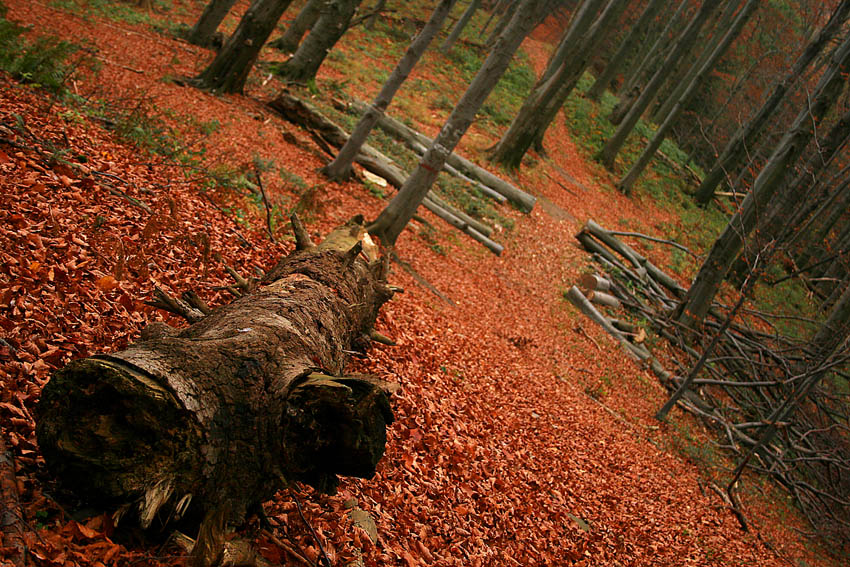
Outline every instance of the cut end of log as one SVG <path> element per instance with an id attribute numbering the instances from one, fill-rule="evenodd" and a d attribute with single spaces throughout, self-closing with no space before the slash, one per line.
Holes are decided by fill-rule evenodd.
<path id="1" fill-rule="evenodd" d="M 172 460 L 170 456 L 190 451 L 200 445 L 200 435 L 196 426 L 181 409 L 173 395 L 150 376 L 127 365 L 104 357 L 76 361 L 54 375 L 51 388 L 45 390 L 39 405 L 39 414 L 51 418 L 38 420 L 37 436 L 48 465 L 64 484 L 89 501 L 106 505 L 123 504 L 129 495 L 135 495 L 141 501 L 140 518 L 142 525 L 149 525 L 156 513 L 177 488 L 171 481 L 177 474 L 191 471 L 189 464 Z M 179 487 L 181 496 L 189 492 L 188 487 Z"/>

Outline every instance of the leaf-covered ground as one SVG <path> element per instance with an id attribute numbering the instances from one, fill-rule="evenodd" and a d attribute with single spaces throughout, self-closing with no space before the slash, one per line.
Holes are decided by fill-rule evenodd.
<path id="1" fill-rule="evenodd" d="M 275 533 L 256 536 L 258 548 L 273 564 L 303 564 L 296 554 L 314 561 L 319 551 L 295 508 L 296 493 L 334 565 L 346 565 L 361 554 L 366 565 L 799 565 L 829 565 L 794 530 L 804 527 L 783 504 L 758 494 L 772 489 L 750 478 L 744 491 L 744 509 L 756 530 L 745 534 L 710 484 L 713 473 L 688 458 L 711 452 L 703 428 L 679 414 L 669 426 L 651 418 L 666 396 L 651 373 L 630 361 L 609 338 L 575 312 L 561 297 L 589 262 L 572 237 L 585 219 L 651 232 L 674 220 L 649 202 L 626 199 L 611 189 L 607 173 L 580 157 L 561 119 L 546 137 L 552 162 L 540 161 L 517 181 L 541 200 L 531 215 L 500 209 L 514 227 L 497 235 L 507 250 L 498 258 L 423 212 L 436 231 L 412 224 L 399 240 L 399 255 L 452 301 L 441 300 L 396 264 L 390 281 L 406 290 L 384 308 L 378 330 L 398 341 L 396 348 L 379 346 L 357 367 L 400 384 L 386 453 L 373 480 L 344 480 L 337 496 L 321 496 L 304 489 L 281 492 L 265 506 Z M 52 371 L 72 359 L 124 347 L 148 322 L 168 317 L 144 304 L 155 284 L 177 293 L 192 287 L 213 304 L 228 300 L 216 287 L 228 284 L 224 264 L 248 274 L 294 248 L 284 226 L 276 227 L 276 243 L 266 236 L 262 209 L 232 189 L 209 186 L 209 176 L 261 170 L 276 206 L 307 210 L 310 231 L 320 234 L 357 212 L 373 218 L 385 203 L 360 183 L 325 183 L 316 172 L 324 160 L 307 136 L 263 107 L 278 85 L 256 70 L 245 96 L 212 96 L 167 80 L 198 73 L 211 53 L 155 32 L 146 23 L 132 24 L 34 1 L 6 0 L 11 20 L 34 26 L 32 31 L 88 44 L 98 68 L 79 67 L 67 87 L 80 98 L 75 106 L 57 102 L 36 89 L 0 76 L 0 426 L 16 461 L 28 540 L 37 566 L 176 565 L 185 561 L 176 548 L 114 530 L 108 512 L 69 507 L 45 469 L 34 438 L 34 414 L 40 390 Z M 142 151 L 127 136 L 150 144 L 155 124 L 138 120 L 154 114 L 175 130 L 187 148 L 180 160 Z M 538 33 L 523 46 L 538 70 L 545 62 L 552 34 Z M 376 544 L 348 516 L 354 500 L 377 524 Z M 473 158 L 494 141 L 476 126 L 462 149 Z M 175 1 L 170 17 L 192 22 L 204 2 Z M 440 116 L 408 116 L 420 129 L 433 133 Z M 669 261 L 662 249 L 643 250 L 662 266 Z M 376 85 L 356 85 L 349 90 L 368 98 Z M 81 110 L 99 105 L 100 114 Z"/>

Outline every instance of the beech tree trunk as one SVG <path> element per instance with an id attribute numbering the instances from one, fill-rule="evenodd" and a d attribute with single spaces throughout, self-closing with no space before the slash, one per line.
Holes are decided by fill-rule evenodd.
<path id="1" fill-rule="evenodd" d="M 653 76 L 618 127 L 615 133 L 608 141 L 596 157 L 608 170 L 613 170 L 615 158 L 625 143 L 627 137 L 634 128 L 643 113 L 652 101 L 665 80 L 684 54 L 691 49 L 699 34 L 700 29 L 721 0 L 704 0 L 699 10 L 679 37 L 676 43 L 668 53 L 661 67 Z"/>
<path id="2" fill-rule="evenodd" d="M 644 54 L 639 63 L 627 75 L 617 94 L 619 102 L 612 110 L 609 120 L 613 125 L 619 125 L 627 114 L 632 105 L 640 93 L 640 87 L 646 75 L 651 77 L 654 70 L 663 58 L 663 53 L 670 40 L 669 36 L 688 5 L 691 0 L 682 0 L 678 7 L 648 51 Z"/>
<path id="3" fill-rule="evenodd" d="M 384 245 L 393 246 L 401 232 L 412 217 L 433 183 L 448 158 L 472 122 L 476 113 L 509 65 L 513 55 L 526 36 L 540 20 L 552 4 L 551 0 L 523 0 L 510 23 L 498 40 L 477 74 L 415 170 L 398 193 L 369 228 L 370 233 L 378 235 Z"/>
<path id="4" fill-rule="evenodd" d="M 593 27 L 592 23 L 605 0 L 585 0 L 578 9 L 570 25 L 562 37 L 543 74 L 535 85 L 508 129 L 491 151 L 490 160 L 512 169 L 518 169 L 524 156 L 538 138 L 543 105 L 557 96 L 559 88 L 569 79 L 568 72 L 576 58 L 586 60 L 589 51 L 583 49 L 582 40 L 587 37 Z"/>
<path id="5" fill-rule="evenodd" d="M 319 69 L 330 51 L 346 31 L 357 8 L 362 0 L 331 0 L 313 27 L 311 31 L 298 48 L 293 57 L 279 67 L 277 73 L 287 79 L 294 82 L 303 83 L 314 79 Z"/>
<path id="6" fill-rule="evenodd" d="M 815 153 L 810 157 L 807 164 L 793 182 L 782 187 L 771 201 L 767 213 L 761 215 L 757 224 L 758 238 L 756 242 L 745 243 L 743 253 L 732 269 L 733 273 L 745 274 L 754 261 L 759 249 L 759 243 L 778 239 L 782 234 L 786 239 L 796 235 L 796 231 L 790 232 L 784 230 L 785 226 L 801 227 L 805 220 L 799 213 L 806 209 L 806 200 L 817 201 L 819 196 L 812 190 L 813 178 L 817 178 L 819 173 L 824 172 L 839 155 L 846 146 L 850 132 L 850 110 L 839 117 L 823 140 L 818 143 Z"/>
<path id="7" fill-rule="evenodd" d="M 255 0 L 245 13 L 236 30 L 225 43 L 212 62 L 201 74 L 189 83 L 201 89 L 224 93 L 241 93 L 251 69 L 264 45 L 275 28 L 281 16 L 292 0 Z"/>
<path id="8" fill-rule="evenodd" d="M 656 123 L 661 123 L 667 117 L 686 89 L 698 75 L 707 72 L 711 69 L 711 65 L 704 71 L 707 62 L 712 61 L 716 62 L 723 54 L 723 50 L 718 52 L 717 47 L 722 42 L 726 42 L 731 30 L 735 28 L 740 20 L 736 13 L 740 14 L 738 7 L 742 4 L 741 0 L 728 0 L 725 8 L 715 23 L 713 34 L 709 37 L 706 31 L 706 44 L 698 58 L 690 65 L 684 69 L 681 77 L 673 79 L 668 87 L 669 94 L 664 94 L 660 97 L 660 101 L 651 116 L 651 120 Z M 740 29 L 734 36 L 740 35 Z"/>
<path id="9" fill-rule="evenodd" d="M 663 7 L 667 4 L 666 0 L 650 0 L 636 22 L 630 29 L 615 53 L 613 54 L 605 68 L 586 93 L 587 98 L 598 101 L 622 67 L 635 51 L 643 35 L 655 19 Z"/>
<path id="10" fill-rule="evenodd" d="M 456 42 L 478 8 L 480 4 L 480 0 L 471 0 L 470 4 L 453 27 L 449 35 L 440 46 L 440 50 L 444 53 L 448 53 Z"/>
<path id="11" fill-rule="evenodd" d="M 189 33 L 187 39 L 190 43 L 205 47 L 212 45 L 213 37 L 220 24 L 227 15 L 234 4 L 236 0 L 211 0 L 207 5 L 199 18 Z"/>
<path id="12" fill-rule="evenodd" d="M 753 147 L 771 117 L 790 89 L 799 79 L 808 67 L 839 30 L 850 13 L 850 0 L 842 0 L 833 12 L 828 22 L 807 46 L 797 59 L 788 74 L 774 85 L 769 96 L 757 113 L 745 125 L 738 129 L 726 145 L 711 170 L 705 176 L 696 193 L 696 201 L 703 205 L 708 204 L 713 197 L 717 186 L 728 176 L 739 170 L 746 161 L 749 149 Z"/>
<path id="13" fill-rule="evenodd" d="M 67 487 L 95 505 L 118 508 L 148 528 L 157 517 L 162 524 L 183 516 L 196 522 L 203 517 L 237 523 L 287 483 L 300 480 L 323 491 L 334 491 L 338 474 L 370 478 L 385 448 L 385 427 L 393 418 L 381 381 L 367 377 L 342 375 L 350 352 L 366 349 L 380 306 L 393 295 L 386 283 L 387 261 L 365 261 L 361 255 L 362 216 L 333 231 L 321 245 L 315 246 L 295 216 L 297 250 L 280 261 L 250 292 L 181 331 L 160 323 L 146 328 L 141 339 L 124 350 L 75 361 L 53 375 L 41 396 L 37 429 L 38 442 L 50 471 Z"/>
<path id="14" fill-rule="evenodd" d="M 294 53 L 297 49 L 305 33 L 316 23 L 327 0 L 309 0 L 299 12 L 291 24 L 286 30 L 282 36 L 270 44 L 273 47 L 286 53 Z"/>
<path id="15" fill-rule="evenodd" d="M 676 89 L 674 95 L 679 97 L 666 116 L 664 122 L 660 125 L 647 146 L 625 176 L 618 182 L 618 189 L 627 195 L 631 194 L 632 187 L 640 175 L 653 158 L 682 111 L 701 86 L 706 76 L 740 33 L 759 3 L 759 0 L 748 0 L 720 41 L 714 44 L 713 52 L 707 57 L 701 59 L 702 65 L 699 70 L 691 76 L 689 84 L 683 89 Z"/>
<path id="16" fill-rule="evenodd" d="M 713 246 L 684 299 L 677 308 L 674 317 L 680 324 L 696 330 L 701 325 L 722 282 L 741 250 L 744 242 L 755 226 L 759 216 L 765 212 L 768 204 L 793 169 L 795 163 L 812 137 L 814 126 L 818 124 L 836 101 L 846 81 L 846 75 L 850 61 L 850 34 L 832 54 L 829 66 L 820 79 L 812 95 L 790 128 L 777 145 L 743 202 L 739 211 L 732 218 L 724 231 Z"/>
<path id="17" fill-rule="evenodd" d="M 372 129 L 385 112 L 396 93 L 408 76 L 434 37 L 439 31 L 455 0 L 441 0 L 434 10 L 429 20 L 411 44 L 406 52 L 394 69 L 370 107 L 366 111 L 333 161 L 322 169 L 325 175 L 334 180 L 347 179 L 351 173 L 351 165 Z"/>

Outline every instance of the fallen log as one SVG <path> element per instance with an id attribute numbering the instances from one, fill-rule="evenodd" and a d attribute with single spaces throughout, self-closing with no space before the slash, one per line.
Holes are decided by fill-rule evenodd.
<path id="1" fill-rule="evenodd" d="M 319 138 L 331 146 L 340 147 L 345 144 L 348 134 L 337 125 L 324 116 L 310 104 L 282 91 L 269 105 L 286 119 L 309 130 L 312 135 Z M 429 192 L 421 205 L 442 219 L 484 245 L 495 254 L 500 255 L 504 247 L 489 238 L 493 231 L 490 227 L 454 208 Z M 364 144 L 354 161 L 367 170 L 385 179 L 393 186 L 400 189 L 409 175 L 396 165 L 392 160 L 370 145 Z"/>
<path id="2" fill-rule="evenodd" d="M 295 218 L 296 249 L 259 280 L 247 283 L 253 290 L 181 331 L 161 323 L 150 326 L 145 338 L 121 351 L 78 360 L 55 373 L 42 392 L 36 432 L 43 456 L 51 473 L 79 496 L 94 504 L 136 516 L 143 528 L 181 518 L 199 524 L 237 524 L 286 484 L 299 480 L 327 493 L 335 490 L 340 475 L 370 478 L 385 449 L 386 425 L 393 420 L 384 383 L 371 377 L 343 375 L 348 356 L 367 349 L 380 306 L 394 295 L 386 280 L 389 259 L 364 259 L 362 252 L 363 218 L 355 217 L 315 246 Z"/>
<path id="3" fill-rule="evenodd" d="M 532 210 L 536 202 L 536 198 L 497 176 L 491 172 L 452 152 L 447 159 L 447 163 L 458 171 L 475 180 L 506 198 L 522 211 L 527 213 Z M 377 123 L 378 127 L 404 142 L 418 153 L 422 153 L 419 148 L 429 148 L 433 144 L 433 140 L 389 116 L 384 114 Z M 361 101 L 355 101 L 351 104 L 361 113 L 366 110 L 366 104 Z"/>

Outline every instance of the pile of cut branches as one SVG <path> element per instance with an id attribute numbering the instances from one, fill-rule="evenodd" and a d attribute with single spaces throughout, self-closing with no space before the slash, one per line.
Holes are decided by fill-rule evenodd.
<path id="1" fill-rule="evenodd" d="M 733 308 L 714 303 L 702 330 L 683 329 L 670 316 L 686 290 L 617 236 L 646 238 L 682 248 L 679 244 L 642 235 L 608 231 L 590 219 L 576 237 L 600 269 L 595 274 L 586 274 L 580 283 L 585 292 L 574 286 L 566 297 L 620 342 L 631 356 L 649 365 L 664 386 L 674 392 L 670 403 L 658 413 L 661 418 L 673 403 L 701 418 L 722 436 L 716 444 L 740 459 L 727 490 L 730 504 L 746 527 L 732 491 L 745 467 L 769 475 L 792 495 L 815 531 L 833 543 L 846 547 L 850 522 L 850 447 L 847 435 L 850 423 L 848 376 L 844 370 L 849 356 L 841 350 L 819 357 L 816 346 L 819 337 L 806 341 L 782 335 L 772 321 L 783 316 L 743 309 L 743 298 Z M 602 311 L 624 310 L 630 318 L 644 320 L 653 333 L 668 340 L 675 348 L 673 372 L 666 371 L 645 346 L 635 324 L 622 321 L 623 314 L 611 317 Z"/>

